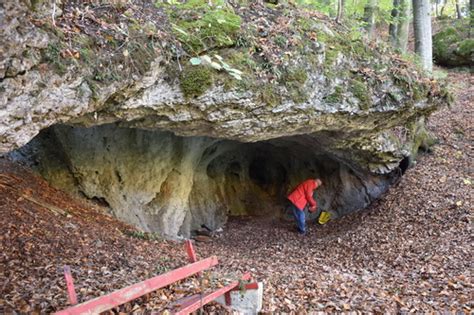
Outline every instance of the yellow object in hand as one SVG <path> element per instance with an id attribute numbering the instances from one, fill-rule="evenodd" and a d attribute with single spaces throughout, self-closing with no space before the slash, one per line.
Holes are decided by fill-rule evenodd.
<path id="1" fill-rule="evenodd" d="M 322 211 L 318 219 L 319 224 L 323 224 L 327 223 L 330 219 L 331 218 L 331 214 L 329 212 L 323 211 Z"/>

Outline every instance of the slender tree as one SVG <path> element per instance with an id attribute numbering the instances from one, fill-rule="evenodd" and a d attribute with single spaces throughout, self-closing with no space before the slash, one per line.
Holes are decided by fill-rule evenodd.
<path id="1" fill-rule="evenodd" d="M 336 18 L 336 22 L 341 22 L 344 16 L 344 14 L 345 0 L 338 0 L 337 14 Z"/>
<path id="2" fill-rule="evenodd" d="M 459 0 L 456 0 L 455 4 L 456 8 L 457 16 L 458 19 L 462 19 L 461 7 L 460 6 Z"/>
<path id="3" fill-rule="evenodd" d="M 366 29 L 369 35 L 369 38 L 373 38 L 375 33 L 375 28 L 377 5 L 377 0 L 368 0 L 366 5 L 364 9 L 364 20 L 366 24 Z"/>
<path id="4" fill-rule="evenodd" d="M 410 0 L 400 0 L 399 11 L 399 19 L 397 30 L 397 46 L 404 54 L 407 50 L 408 44 L 409 31 L 410 23 Z"/>
<path id="5" fill-rule="evenodd" d="M 414 21 L 415 47 L 415 51 L 420 57 L 422 64 L 423 68 L 427 71 L 431 73 L 432 71 L 432 36 L 431 25 L 430 4 L 430 0 L 412 0 L 413 7 Z"/>
<path id="6" fill-rule="evenodd" d="M 444 0 L 444 3 L 442 7 L 440 12 L 440 16 L 443 16 L 444 15 L 444 11 L 448 3 L 448 0 Z"/>
<path id="7" fill-rule="evenodd" d="M 409 27 L 410 17 L 409 13 L 410 9 L 410 5 L 408 0 L 393 0 L 393 8 L 391 13 L 392 17 L 392 21 L 389 27 L 390 40 L 393 46 L 398 49 L 402 52 L 406 52 L 407 48 L 409 31 Z"/>
<path id="8" fill-rule="evenodd" d="M 391 22 L 389 26 L 389 31 L 391 45 L 395 47 L 397 46 L 397 39 L 399 15 L 399 4 L 400 0 L 393 0 L 393 7 L 391 13 Z"/>
<path id="9" fill-rule="evenodd" d="M 474 35 L 472 32 L 472 31 L 474 27 L 474 0 L 470 0 L 469 5 L 470 22 L 469 35 L 470 37 Z"/>

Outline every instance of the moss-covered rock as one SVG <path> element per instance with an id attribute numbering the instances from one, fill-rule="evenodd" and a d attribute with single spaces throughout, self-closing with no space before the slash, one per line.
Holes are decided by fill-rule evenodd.
<path id="1" fill-rule="evenodd" d="M 352 79 L 350 83 L 350 89 L 353 94 L 359 101 L 359 106 L 364 110 L 368 110 L 371 105 L 370 94 L 366 81 L 365 83 L 360 80 L 356 79 Z"/>
<path id="2" fill-rule="evenodd" d="M 213 80 L 213 76 L 212 71 L 210 68 L 202 66 L 187 66 L 181 74 L 180 79 L 180 86 L 181 90 L 186 98 L 198 97 L 203 94 L 212 86 Z"/>
<path id="3" fill-rule="evenodd" d="M 433 55 L 436 63 L 440 65 L 449 66 L 472 66 L 474 63 L 474 39 L 469 37 L 469 19 L 460 20 L 462 21 L 457 20 L 453 22 L 448 20 L 443 22 L 448 24 L 439 32 L 433 36 Z"/>

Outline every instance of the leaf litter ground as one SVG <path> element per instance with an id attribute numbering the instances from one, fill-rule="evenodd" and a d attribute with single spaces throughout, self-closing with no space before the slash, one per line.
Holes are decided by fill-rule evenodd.
<path id="1" fill-rule="evenodd" d="M 472 256 L 473 248 L 472 228 L 473 136 L 473 109 L 474 79 L 470 73 L 450 71 L 449 77 L 458 100 L 451 109 L 445 108 L 431 116 L 429 126 L 440 140 L 431 153 L 421 155 L 416 166 L 408 170 L 403 178 L 381 199 L 367 209 L 320 226 L 310 223 L 308 236 L 302 237 L 293 232 L 293 224 L 261 218 L 231 219 L 225 228 L 225 232 L 213 238 L 211 242 L 195 244 L 199 257 L 218 255 L 221 267 L 201 280 L 193 278 L 129 303 L 114 311 L 139 313 L 151 309 L 163 311 L 172 300 L 213 287 L 223 286 L 222 275 L 227 271 L 237 272 L 251 271 L 264 285 L 264 312 L 350 311 L 396 312 L 460 311 L 471 314 L 473 306 Z M 0 285 L 0 313 L 25 312 L 51 312 L 68 306 L 62 266 L 71 265 L 80 302 L 84 301 L 187 264 L 182 242 L 138 239 L 123 233 L 134 229 L 106 214 L 98 207 L 72 198 L 50 186 L 27 169 L 4 160 L 0 160 Z M 231 312 L 215 305 L 210 305 L 205 312 Z"/>

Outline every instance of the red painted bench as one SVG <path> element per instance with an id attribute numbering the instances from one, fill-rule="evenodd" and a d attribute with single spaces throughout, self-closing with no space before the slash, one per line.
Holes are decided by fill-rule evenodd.
<path id="1" fill-rule="evenodd" d="M 217 257 L 214 256 L 198 261 L 193 247 L 191 241 L 186 241 L 185 245 L 188 256 L 191 263 L 185 266 L 157 276 L 94 299 L 78 304 L 72 277 L 68 266 L 65 267 L 65 275 L 69 299 L 72 306 L 55 314 L 61 315 L 90 314 L 97 314 L 109 310 L 138 298 L 149 293 L 191 276 L 197 274 L 218 264 Z M 230 305 L 230 291 L 239 289 L 240 281 L 249 281 L 251 277 L 250 273 L 245 273 L 239 281 L 235 281 L 215 291 L 203 294 L 197 294 L 186 298 L 174 303 L 172 312 L 176 314 L 188 314 L 198 309 L 208 303 L 223 295 L 225 296 L 226 305 Z M 256 289 L 256 283 L 246 285 L 247 289 Z"/>

